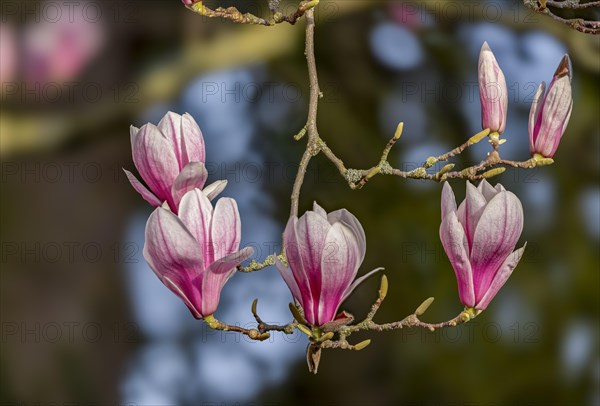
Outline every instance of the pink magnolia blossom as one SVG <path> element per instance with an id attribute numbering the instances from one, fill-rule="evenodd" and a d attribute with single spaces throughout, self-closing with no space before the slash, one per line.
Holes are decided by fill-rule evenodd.
<path id="1" fill-rule="evenodd" d="M 517 196 L 506 190 L 499 183 L 495 188 L 483 179 L 477 188 L 467 181 L 466 199 L 457 207 L 453 191 L 448 182 L 444 184 L 442 195 L 442 222 L 440 228 L 440 237 L 445 251 L 450 260 L 456 274 L 461 302 L 467 307 L 484 310 L 507 280 L 517 265 L 524 251 L 525 246 L 513 252 L 523 228 L 523 208 Z"/>
<path id="2" fill-rule="evenodd" d="M 18 72 L 19 44 L 17 34 L 15 27 L 11 24 L 0 22 L 0 83 L 10 82 L 14 79 Z M 6 87 L 2 86 L 0 91 L 4 92 Z"/>
<path id="3" fill-rule="evenodd" d="M 572 74 L 570 59 L 566 54 L 561 61 L 548 88 L 548 92 L 545 94 L 545 82 L 541 83 L 536 93 L 531 107 L 529 121 L 529 130 L 530 150 L 533 155 L 538 154 L 544 157 L 549 158 L 553 157 L 557 149 L 569 121 L 572 110 L 573 104 L 571 84 Z"/>
<path id="4" fill-rule="evenodd" d="M 308 211 L 298 219 L 296 216 L 290 217 L 284 233 L 285 250 L 289 268 L 276 259 L 276 264 L 279 271 L 294 297 L 303 308 L 306 320 L 313 326 L 320 326 L 334 319 L 340 305 L 362 281 L 380 269 L 377 269 L 354 281 L 366 252 L 366 238 L 361 224 L 351 213 L 344 209 L 338 210 L 328 214 L 315 201 L 313 211 Z"/>
<path id="5" fill-rule="evenodd" d="M 214 313 L 218 305 L 221 291 L 226 282 L 236 271 L 236 266 L 253 254 L 253 249 L 249 247 L 239 250 L 241 234 L 241 224 L 236 202 L 229 198 L 220 198 L 214 208 L 205 193 L 198 189 L 193 189 L 185 194 L 181 201 L 178 215 L 164 208 L 157 208 L 151 215 L 146 226 L 146 239 L 143 253 L 146 260 L 159 279 L 184 302 L 197 319 L 201 319 Z"/>
<path id="6" fill-rule="evenodd" d="M 505 131 L 508 100 L 508 94 L 507 87 L 504 75 L 498 64 L 494 55 L 487 43 L 485 41 L 480 52 L 478 71 L 479 89 L 482 114 L 482 128 L 485 129 L 489 128 L 491 132 L 501 133 Z"/>
<path id="7" fill-rule="evenodd" d="M 70 5 L 65 2 L 56 2 L 50 9 L 56 8 L 56 19 L 48 17 L 38 22 L 32 22 L 25 24 L 23 32 L 23 70 L 26 80 L 32 83 L 39 82 L 43 83 L 62 82 L 74 79 L 93 63 L 94 59 L 98 57 L 106 44 L 107 28 L 100 20 L 96 21 L 87 17 L 85 10 L 91 2 L 75 2 Z"/>
<path id="8" fill-rule="evenodd" d="M 191 115 L 187 114 L 181 115 L 169 111 L 157 126 L 149 123 L 139 128 L 131 127 L 131 138 L 133 161 L 141 176 L 148 187 L 144 186 L 131 172 L 124 170 L 134 189 L 148 202 L 156 208 L 166 202 L 172 211 L 176 214 L 181 199 L 187 192 L 196 188 L 202 189 L 206 181 L 208 174 L 205 167 L 205 151 L 204 140 L 199 127 Z M 216 181 L 203 190 L 210 200 L 217 196 L 226 187 L 226 181 Z"/>

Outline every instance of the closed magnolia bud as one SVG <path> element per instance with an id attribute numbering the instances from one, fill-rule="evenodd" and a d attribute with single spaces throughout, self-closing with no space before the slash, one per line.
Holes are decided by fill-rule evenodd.
<path id="1" fill-rule="evenodd" d="M 485 41 L 480 52 L 478 71 L 479 89 L 482 113 L 482 129 L 490 129 L 491 132 L 501 133 L 505 131 L 508 99 L 508 95 L 506 83 L 504 75 L 497 62 L 495 57 L 487 43 Z"/>
<path id="2" fill-rule="evenodd" d="M 536 93 L 531 107 L 529 121 L 529 128 L 530 152 L 535 156 L 536 154 L 546 158 L 552 158 L 557 149 L 569 121 L 573 105 L 571 83 L 571 65 L 569 56 L 565 55 L 561 61 L 548 88 L 548 92 L 545 92 L 545 82 L 541 83 Z"/>

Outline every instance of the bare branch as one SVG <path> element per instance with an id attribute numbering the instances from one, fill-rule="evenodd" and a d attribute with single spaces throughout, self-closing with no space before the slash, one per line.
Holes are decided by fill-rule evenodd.
<path id="1" fill-rule="evenodd" d="M 285 22 L 293 25 L 310 10 L 316 6 L 320 0 L 305 0 L 300 2 L 299 6 L 294 12 L 289 15 L 285 15 L 279 12 L 279 1 L 273 1 L 269 2 L 269 7 L 273 15 L 270 19 L 261 18 L 251 13 L 242 13 L 235 7 L 226 7 L 228 8 L 219 7 L 213 10 L 208 7 L 201 1 L 196 2 L 186 8 L 200 15 L 210 18 L 220 18 L 229 20 L 235 23 L 255 25 L 271 26 Z"/>
<path id="2" fill-rule="evenodd" d="M 550 9 L 553 8 L 564 10 L 568 9 L 573 10 L 580 10 L 600 7 L 600 2 L 597 1 L 582 3 L 578 0 L 564 0 L 560 1 L 542 0 L 522 0 L 525 6 L 537 13 L 546 15 L 574 29 L 583 33 L 595 35 L 600 34 L 600 21 L 586 20 L 582 18 L 564 18 L 557 15 Z"/>

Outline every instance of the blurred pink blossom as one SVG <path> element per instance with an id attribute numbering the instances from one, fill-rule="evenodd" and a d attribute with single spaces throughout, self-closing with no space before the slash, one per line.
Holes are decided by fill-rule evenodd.
<path id="1" fill-rule="evenodd" d="M 17 34 L 14 27 L 9 24 L 0 22 L 0 82 L 9 82 L 14 79 L 18 65 L 18 51 Z"/>
<path id="2" fill-rule="evenodd" d="M 61 13 L 58 21 L 43 20 L 37 23 L 28 23 L 24 30 L 24 41 L 23 45 L 25 66 L 25 74 L 27 81 L 45 83 L 56 81 L 61 82 L 75 78 L 88 66 L 101 50 L 105 42 L 105 29 L 100 21 L 87 21 L 82 12 L 76 12 L 84 6 L 78 6 L 75 12 L 70 11 L 64 4 L 57 3 L 57 7 L 61 7 Z"/>

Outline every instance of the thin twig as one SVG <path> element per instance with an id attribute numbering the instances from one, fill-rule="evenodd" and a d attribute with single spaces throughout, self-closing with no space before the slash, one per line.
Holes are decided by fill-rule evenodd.
<path id="1" fill-rule="evenodd" d="M 579 10 L 600 7 L 600 2 L 597 1 L 582 3 L 578 0 L 553 1 L 549 0 L 522 0 L 525 6 L 537 13 L 549 16 L 555 20 L 583 33 L 596 35 L 600 34 L 600 21 L 592 21 L 579 18 L 564 18 L 557 15 L 551 10 L 551 7 L 563 10 L 567 9 L 574 10 Z"/>
<path id="2" fill-rule="evenodd" d="M 237 271 L 245 273 L 249 273 L 261 270 L 267 267 L 275 264 L 275 256 L 281 261 L 285 263 L 286 261 L 284 254 L 273 254 L 266 257 L 262 262 L 258 262 L 255 260 L 250 261 L 248 265 L 244 266 L 240 265 L 237 266 Z"/>
<path id="3" fill-rule="evenodd" d="M 305 0 L 300 2 L 299 6 L 294 12 L 289 15 L 285 15 L 278 11 L 279 7 L 279 1 L 269 3 L 269 8 L 273 14 L 270 19 L 261 18 L 251 13 L 242 13 L 235 7 L 218 7 L 214 10 L 204 5 L 203 1 L 198 1 L 187 7 L 190 10 L 202 16 L 210 18 L 222 18 L 236 23 L 243 24 L 270 26 L 286 22 L 293 25 L 310 10 L 316 6 L 320 0 Z"/>
<path id="4" fill-rule="evenodd" d="M 314 16 L 314 11 L 312 8 L 306 12 L 306 39 L 305 52 L 308 66 L 309 84 L 309 109 L 306 130 L 308 137 L 307 145 L 300 162 L 297 174 L 295 179 L 291 196 L 291 202 L 290 217 L 298 216 L 298 210 L 300 193 L 305 177 L 308 165 L 313 156 L 319 153 L 321 149 L 317 127 L 317 117 L 318 105 L 320 94 L 314 49 L 314 29 L 315 25 Z"/>
<path id="5" fill-rule="evenodd" d="M 546 6 L 558 8 L 566 8 L 575 10 L 578 9 L 583 9 L 595 7 L 600 7 L 600 1 L 595 1 L 584 3 L 582 3 L 578 0 L 568 0 L 558 1 L 546 0 Z"/>

